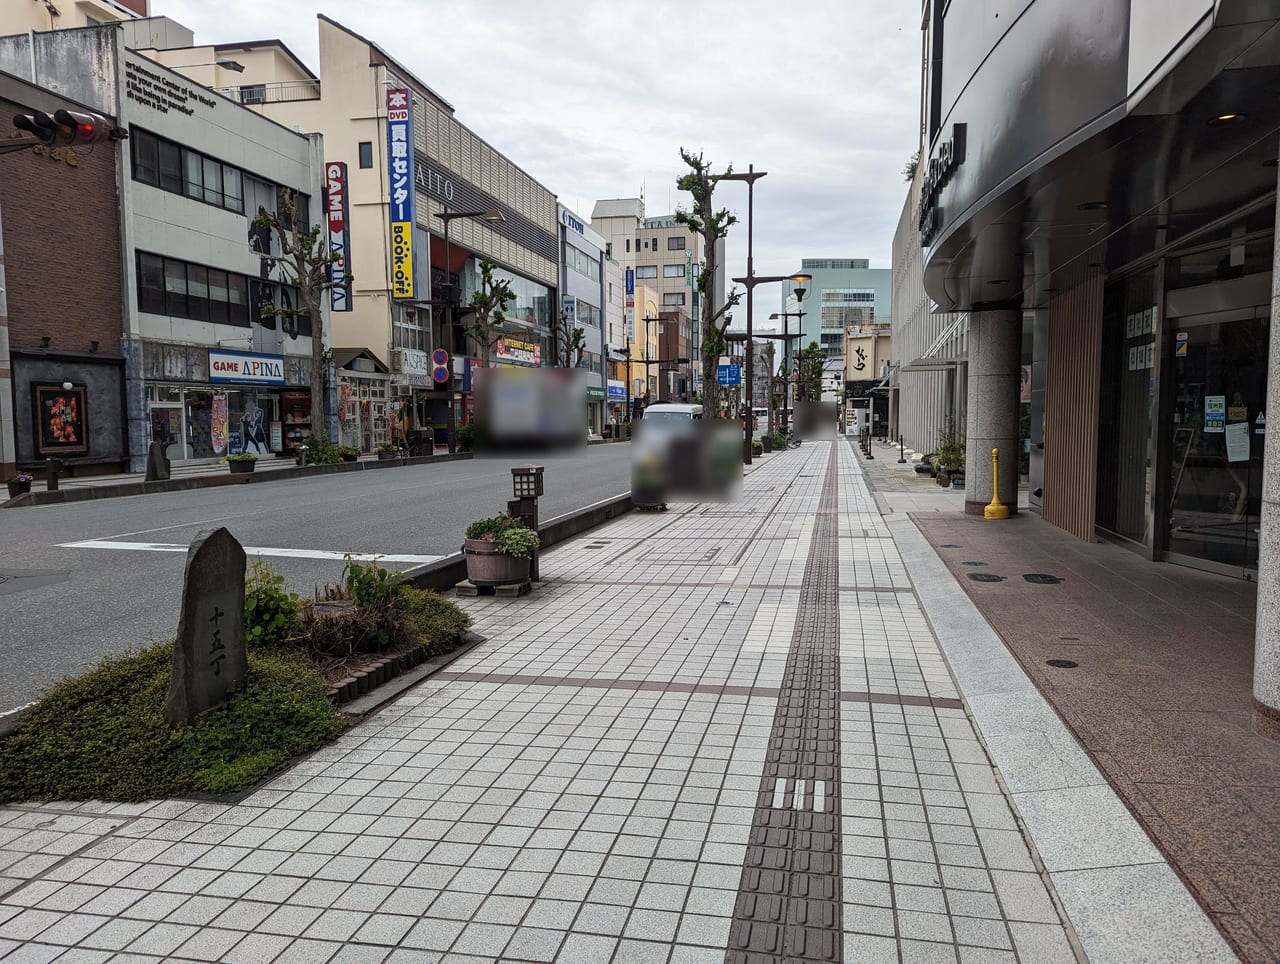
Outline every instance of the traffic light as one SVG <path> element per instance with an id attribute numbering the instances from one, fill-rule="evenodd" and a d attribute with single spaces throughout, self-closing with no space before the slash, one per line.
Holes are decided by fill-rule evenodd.
<path id="1" fill-rule="evenodd" d="M 14 116 L 14 127 L 35 135 L 43 144 L 72 145 L 91 144 L 127 136 L 104 117 L 98 114 L 59 109 L 51 115 L 39 111 Z"/>

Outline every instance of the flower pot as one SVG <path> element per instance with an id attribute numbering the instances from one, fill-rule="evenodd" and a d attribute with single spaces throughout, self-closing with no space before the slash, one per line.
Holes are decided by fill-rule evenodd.
<path id="1" fill-rule="evenodd" d="M 773 442 L 772 438 L 768 436 L 764 436 L 761 441 L 763 452 L 767 453 L 771 453 L 773 449 Z"/>
<path id="2" fill-rule="evenodd" d="M 400 453 L 397 451 L 379 451 L 377 454 L 378 460 L 385 461 L 395 460 L 399 458 Z"/>
<path id="3" fill-rule="evenodd" d="M 244 474 L 254 472 L 257 461 L 228 461 L 229 470 L 231 474 Z"/>
<path id="4" fill-rule="evenodd" d="M 476 586 L 494 586 L 525 583 L 529 581 L 531 558 L 516 558 L 499 552 L 490 541 L 474 539 L 464 539 L 464 548 L 468 579 Z"/>
<path id="5" fill-rule="evenodd" d="M 354 462 L 358 461 L 358 455 L 348 453 L 344 453 L 340 456 L 343 462 Z"/>
<path id="6" fill-rule="evenodd" d="M 16 482 L 7 482 L 9 498 L 13 498 L 21 494 L 30 492 L 30 481 L 20 481 Z"/>

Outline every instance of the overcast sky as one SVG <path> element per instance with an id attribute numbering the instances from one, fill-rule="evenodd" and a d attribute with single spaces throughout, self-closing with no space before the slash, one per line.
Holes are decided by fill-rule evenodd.
<path id="1" fill-rule="evenodd" d="M 761 276 L 797 270 L 801 257 L 867 257 L 874 267 L 890 267 L 892 237 L 906 195 L 901 170 L 917 144 L 920 44 L 918 0 L 816 0 L 792 4 L 751 0 L 644 0 L 628 3 L 599 0 L 408 0 L 390 4 L 350 0 L 152 0 L 152 14 L 169 16 L 194 30 L 198 44 L 279 38 L 318 73 L 316 12 L 324 13 L 381 46 L 456 107 L 456 117 L 537 179 L 586 219 L 596 199 L 645 195 L 648 216 L 667 214 L 690 199 L 675 188 L 681 146 L 702 152 L 717 166 L 768 171 L 755 187 L 755 272 Z M 725 183 L 714 197 L 741 218 L 728 237 L 727 275 L 746 274 L 746 186 Z M 763 325 L 780 300 L 775 286 L 757 288 L 756 317 Z"/>

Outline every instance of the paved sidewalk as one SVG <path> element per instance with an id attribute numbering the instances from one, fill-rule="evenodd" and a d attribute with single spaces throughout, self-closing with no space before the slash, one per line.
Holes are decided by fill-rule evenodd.
<path id="1" fill-rule="evenodd" d="M 864 482 L 852 446 L 833 441 L 767 456 L 749 471 L 741 503 L 682 505 L 665 514 L 634 514 L 543 555 L 544 588 L 521 600 L 466 600 L 487 643 L 237 805 L 172 801 L 149 806 L 53 805 L 0 809 L 0 958 L 9 961 L 185 959 L 231 961 L 701 961 L 794 959 L 859 961 L 1075 961 L 1077 947 L 962 703 L 893 539 Z"/>

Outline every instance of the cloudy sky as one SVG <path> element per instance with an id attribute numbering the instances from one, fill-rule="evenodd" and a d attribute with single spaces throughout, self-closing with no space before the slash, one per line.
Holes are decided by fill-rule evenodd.
<path id="1" fill-rule="evenodd" d="M 197 44 L 280 38 L 318 73 L 316 12 L 337 20 L 383 47 L 456 107 L 457 117 L 587 218 L 596 199 L 644 195 L 649 216 L 665 214 L 688 201 L 673 185 L 682 168 L 678 148 L 699 150 L 717 166 L 768 171 L 755 187 L 755 273 L 782 274 L 798 268 L 801 257 L 868 257 L 874 267 L 889 267 L 892 235 L 906 194 L 901 170 L 917 144 L 920 39 L 918 0 L 819 0 L 789 4 L 756 0 L 645 0 L 629 3 L 594 0 L 406 0 L 391 4 L 349 0 L 152 0 L 152 14 L 169 16 L 195 30 Z M 746 187 L 724 183 L 715 200 L 740 216 L 728 239 L 728 275 L 746 274 Z M 767 285 L 757 289 L 756 318 L 777 310 L 779 293 Z"/>

